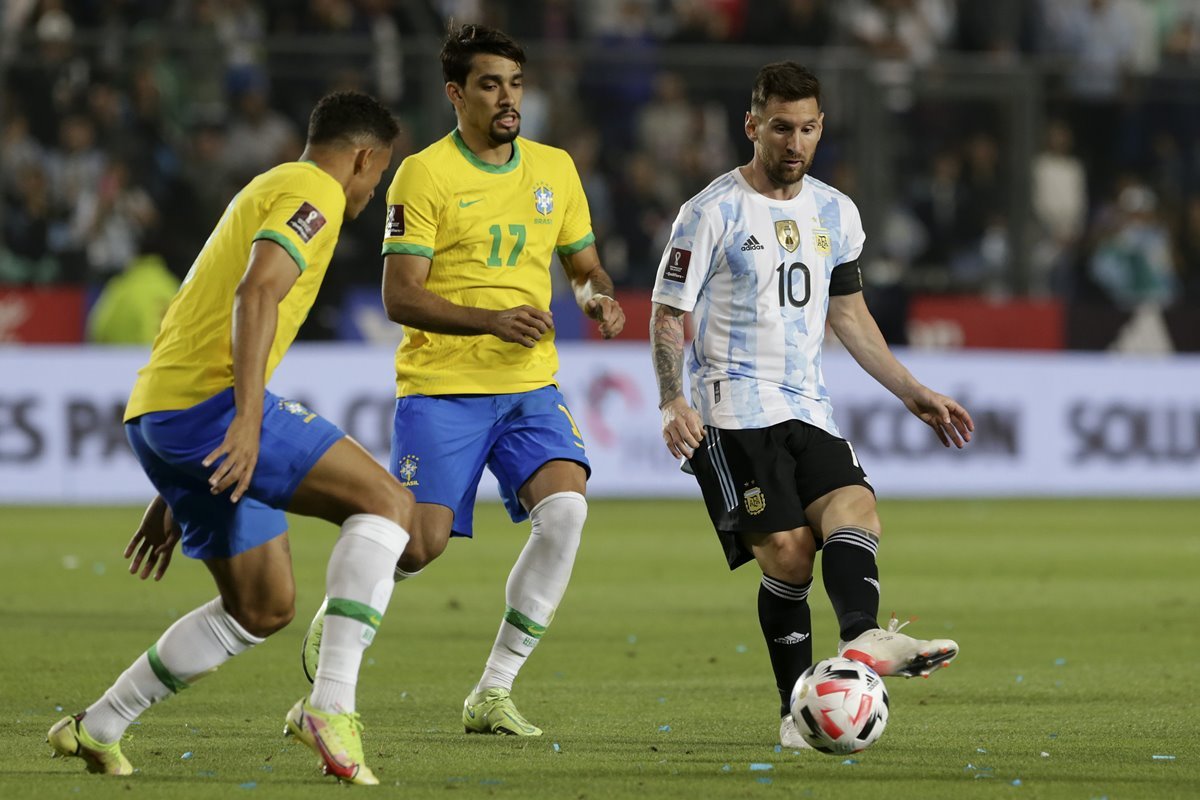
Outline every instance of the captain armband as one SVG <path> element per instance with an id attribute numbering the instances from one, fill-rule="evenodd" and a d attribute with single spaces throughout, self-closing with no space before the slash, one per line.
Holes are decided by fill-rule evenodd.
<path id="1" fill-rule="evenodd" d="M 840 264 L 833 269 L 831 273 L 829 291 L 830 296 L 854 294 L 863 290 L 863 284 L 861 271 L 858 261 L 854 260 Z"/>

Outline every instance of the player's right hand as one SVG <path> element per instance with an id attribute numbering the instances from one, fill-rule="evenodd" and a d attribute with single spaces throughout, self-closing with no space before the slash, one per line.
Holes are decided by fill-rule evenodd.
<path id="1" fill-rule="evenodd" d="M 705 435 L 703 423 L 698 413 L 688 405 L 684 397 L 678 397 L 662 405 L 662 435 L 669 450 L 674 457 L 690 459 Z"/>
<path id="2" fill-rule="evenodd" d="M 262 423 L 261 417 L 245 416 L 237 414 L 229 426 L 222 444 L 208 455 L 202 463 L 206 468 L 220 461 L 209 480 L 211 494 L 218 495 L 233 487 L 230 499 L 235 504 L 249 488 L 258 457 Z"/>
<path id="3" fill-rule="evenodd" d="M 520 344 L 528 348 L 533 348 L 546 332 L 553 328 L 553 320 L 551 312 L 524 305 L 509 309 L 493 312 L 492 324 L 490 332 L 502 341 Z"/>

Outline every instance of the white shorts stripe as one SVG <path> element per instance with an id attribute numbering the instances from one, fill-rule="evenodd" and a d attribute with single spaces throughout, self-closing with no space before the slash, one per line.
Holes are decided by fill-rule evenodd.
<path id="1" fill-rule="evenodd" d="M 721 487 L 726 506 L 726 511 L 733 511 L 738 506 L 733 480 L 720 441 L 720 433 L 717 428 L 708 427 L 707 446 L 710 460 L 718 477 Z"/>

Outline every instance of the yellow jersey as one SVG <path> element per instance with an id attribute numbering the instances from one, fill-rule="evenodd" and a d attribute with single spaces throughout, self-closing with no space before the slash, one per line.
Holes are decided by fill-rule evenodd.
<path id="1" fill-rule="evenodd" d="M 335 248 L 344 218 L 345 194 L 339 182 L 311 162 L 289 162 L 256 177 L 234 197 L 196 259 L 167 310 L 153 346 L 149 362 L 139 373 L 125 412 L 126 422 L 148 412 L 186 409 L 234 385 L 232 343 L 234 293 L 246 270 L 252 245 L 261 238 L 281 245 L 294 260 L 302 274 L 279 305 L 278 322 L 264 377 L 268 381 L 292 342 L 313 304 Z"/>
<path id="2" fill-rule="evenodd" d="M 401 162 L 388 191 L 383 254 L 414 254 L 432 259 L 426 289 L 453 303 L 497 311 L 523 305 L 549 311 L 552 290 L 550 270 L 553 251 L 570 255 L 594 243 L 588 206 L 575 165 L 566 151 L 519 138 L 514 141 L 512 158 L 505 165 L 488 165 L 470 151 L 457 130 Z M 407 326 L 396 356 L 397 395 L 506 394 L 533 390 L 553 383 L 559 364 L 551 330 L 532 349 L 492 337 L 437 334 Z"/>

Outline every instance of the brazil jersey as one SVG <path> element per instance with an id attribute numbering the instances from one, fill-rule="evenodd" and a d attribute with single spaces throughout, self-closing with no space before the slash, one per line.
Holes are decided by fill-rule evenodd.
<path id="1" fill-rule="evenodd" d="M 416 254 L 432 259 L 426 289 L 457 305 L 499 310 L 525 305 L 548 311 L 551 297 L 551 255 L 576 253 L 594 242 L 587 202 L 574 163 L 565 151 L 519 138 L 513 142 L 513 157 L 504 165 L 487 164 L 471 153 L 457 130 L 402 162 L 389 188 L 383 254 Z M 552 384 L 559 364 L 551 330 L 532 349 L 492 337 L 439 334 L 408 327 L 396 355 L 397 395 L 504 394 L 528 391 Z"/>
<path id="2" fill-rule="evenodd" d="M 125 412 L 126 422 L 148 412 L 186 409 L 233 385 L 232 329 L 234 293 L 247 268 L 251 247 L 256 240 L 265 239 L 279 244 L 291 255 L 300 271 L 299 278 L 279 305 L 277 328 L 266 366 L 267 381 L 289 348 L 314 301 L 336 245 L 344 215 L 345 195 L 339 182 L 311 162 L 291 162 L 276 167 L 252 180 L 231 202 L 205 244 L 167 310 L 147 365 L 141 369 Z"/>

